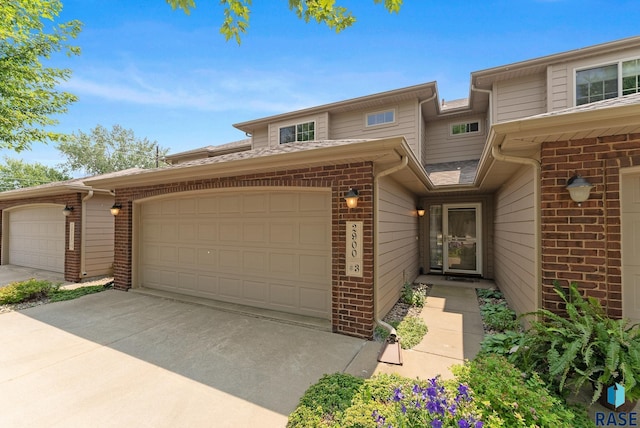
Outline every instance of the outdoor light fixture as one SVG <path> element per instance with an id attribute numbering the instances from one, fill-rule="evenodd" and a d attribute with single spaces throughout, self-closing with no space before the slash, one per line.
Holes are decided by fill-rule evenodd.
<path id="1" fill-rule="evenodd" d="M 417 214 L 419 217 L 423 217 L 425 214 L 425 209 L 422 207 L 420 206 L 416 208 Z"/>
<path id="2" fill-rule="evenodd" d="M 350 208 L 356 208 L 358 202 L 359 194 L 357 189 L 350 188 L 348 192 L 346 193 L 345 198 L 344 198 L 349 209 Z"/>
<path id="3" fill-rule="evenodd" d="M 68 204 L 66 204 L 62 211 L 64 216 L 67 217 L 72 213 L 73 209 L 73 207 L 69 207 Z"/>
<path id="4" fill-rule="evenodd" d="M 566 188 L 568 191 L 572 200 L 578 203 L 578 206 L 581 206 L 581 203 L 585 201 L 589 198 L 590 192 L 594 186 L 581 176 L 577 174 L 568 180 Z"/>
<path id="5" fill-rule="evenodd" d="M 119 213 L 122 207 L 122 205 L 120 204 L 114 204 L 110 209 L 110 211 L 113 216 L 117 216 Z"/>

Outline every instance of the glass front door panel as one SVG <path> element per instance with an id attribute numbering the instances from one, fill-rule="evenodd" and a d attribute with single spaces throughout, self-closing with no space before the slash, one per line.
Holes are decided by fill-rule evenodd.
<path id="1" fill-rule="evenodd" d="M 443 211 L 443 230 L 446 242 L 445 263 L 445 270 L 450 272 L 463 273 L 480 273 L 479 232 L 480 217 L 479 214 L 479 206 L 470 205 L 468 206 L 445 206 Z"/>
<path id="2" fill-rule="evenodd" d="M 442 272 L 443 268 L 443 245 L 442 222 L 442 205 L 431 205 L 429 211 L 429 224 L 430 260 L 430 271 Z"/>

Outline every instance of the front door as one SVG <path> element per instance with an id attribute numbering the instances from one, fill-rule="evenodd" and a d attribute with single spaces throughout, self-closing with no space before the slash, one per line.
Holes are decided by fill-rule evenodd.
<path id="1" fill-rule="evenodd" d="M 443 255 L 443 263 L 444 273 L 469 274 L 482 274 L 481 231 L 481 204 L 444 204 L 442 213 L 444 250 Z"/>
<path id="2" fill-rule="evenodd" d="M 640 174 L 627 175 L 623 173 L 621 190 L 622 224 L 622 262 L 623 316 L 636 322 L 640 322 Z"/>

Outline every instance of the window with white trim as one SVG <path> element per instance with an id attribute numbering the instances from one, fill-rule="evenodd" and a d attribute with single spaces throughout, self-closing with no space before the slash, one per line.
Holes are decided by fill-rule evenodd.
<path id="1" fill-rule="evenodd" d="M 315 122 L 307 122 L 305 123 L 297 124 L 289 126 L 279 128 L 279 140 L 280 144 L 281 144 L 299 141 L 313 141 L 315 138 Z"/>
<path id="2" fill-rule="evenodd" d="M 370 113 L 366 115 L 366 126 L 368 127 L 381 125 L 385 124 L 394 123 L 395 121 L 395 110 L 389 110 L 380 112 Z"/>
<path id="3" fill-rule="evenodd" d="M 473 122 L 455 123 L 451 125 L 450 132 L 450 136 L 455 136 L 476 133 L 480 133 L 480 125 L 478 121 Z"/>
<path id="4" fill-rule="evenodd" d="M 603 100 L 608 99 L 615 98 L 640 92 L 640 59 L 634 59 L 615 63 L 576 71 L 576 105 L 581 105 Z"/>

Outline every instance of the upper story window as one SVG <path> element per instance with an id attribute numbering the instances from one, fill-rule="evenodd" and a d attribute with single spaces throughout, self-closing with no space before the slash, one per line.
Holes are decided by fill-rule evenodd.
<path id="1" fill-rule="evenodd" d="M 395 121 L 395 110 L 387 110 L 387 111 L 371 113 L 366 115 L 366 125 L 367 127 L 385 124 L 394 123 Z"/>
<path id="2" fill-rule="evenodd" d="M 640 58 L 612 64 L 576 71 L 576 105 L 580 105 L 640 92 Z"/>
<path id="3" fill-rule="evenodd" d="M 473 122 L 459 123 L 452 124 L 450 130 L 450 135 L 454 136 L 459 135 L 463 135 L 472 133 L 476 133 L 480 132 L 480 128 L 478 120 Z"/>
<path id="4" fill-rule="evenodd" d="M 315 139 L 315 122 L 307 122 L 305 123 L 297 124 L 285 127 L 281 127 L 279 130 L 280 135 L 279 138 L 280 144 L 281 144 L 299 141 L 311 141 Z"/>

